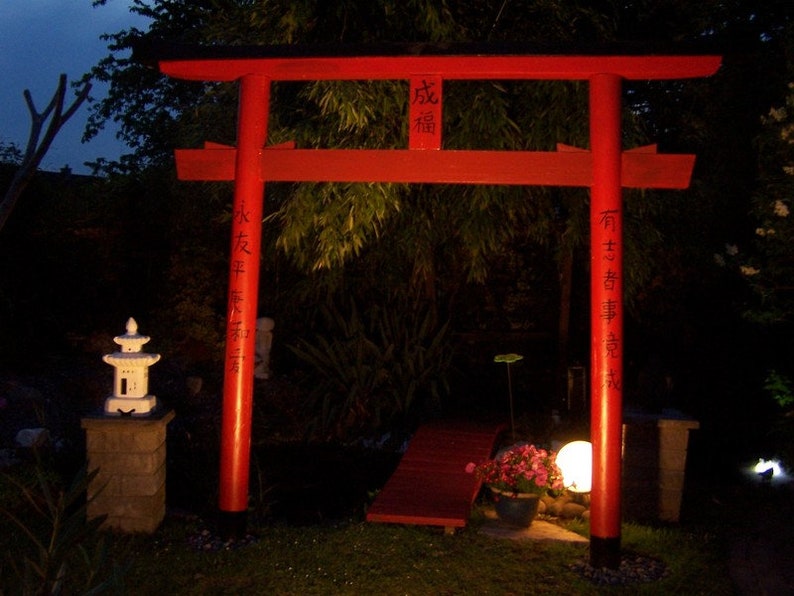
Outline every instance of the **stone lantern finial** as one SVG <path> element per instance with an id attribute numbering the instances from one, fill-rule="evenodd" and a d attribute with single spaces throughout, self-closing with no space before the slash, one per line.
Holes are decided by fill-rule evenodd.
<path id="1" fill-rule="evenodd" d="M 127 322 L 126 327 L 127 334 L 132 335 L 136 335 L 137 333 L 138 327 L 137 323 L 134 318 L 130 317 Z"/>

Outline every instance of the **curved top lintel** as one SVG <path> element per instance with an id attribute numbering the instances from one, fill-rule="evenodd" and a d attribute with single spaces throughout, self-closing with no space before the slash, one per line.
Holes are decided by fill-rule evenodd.
<path id="1" fill-rule="evenodd" d="M 171 45 L 148 47 L 137 51 L 139 59 L 157 63 L 163 73 L 176 78 L 209 81 L 233 81 L 248 75 L 264 75 L 272 80 L 293 81 L 328 80 L 383 80 L 408 79 L 414 76 L 435 75 L 447 80 L 584 80 L 598 74 L 613 74 L 629 80 L 652 80 L 700 77 L 713 75 L 720 66 L 721 57 L 717 55 L 587 53 L 577 54 L 546 54 L 528 53 L 525 47 L 450 45 L 403 44 L 398 46 L 337 48 L 293 46 L 262 46 L 246 47 L 224 46 L 187 46 Z"/>

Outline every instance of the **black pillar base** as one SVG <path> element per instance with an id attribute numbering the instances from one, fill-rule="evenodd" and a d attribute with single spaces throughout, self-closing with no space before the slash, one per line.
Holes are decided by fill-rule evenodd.
<path id="1" fill-rule="evenodd" d="M 218 533 L 222 540 L 238 540 L 244 538 L 247 533 L 247 511 L 235 512 L 231 512 L 220 510 L 218 516 Z"/>
<path id="2" fill-rule="evenodd" d="M 590 566 L 596 569 L 604 568 L 613 569 L 618 569 L 621 561 L 620 546 L 620 537 L 612 538 L 608 538 L 596 537 L 591 535 L 590 540 Z"/>

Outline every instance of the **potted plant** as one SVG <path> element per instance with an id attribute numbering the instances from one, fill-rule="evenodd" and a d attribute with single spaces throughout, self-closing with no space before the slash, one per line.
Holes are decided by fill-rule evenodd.
<path id="1" fill-rule="evenodd" d="M 558 491 L 564 489 L 562 473 L 556 463 L 556 452 L 546 450 L 527 443 L 515 445 L 497 454 L 495 458 L 479 463 L 470 462 L 466 467 L 466 472 L 475 474 L 494 494 L 496 513 L 503 521 L 528 528 L 537 513 L 540 496 L 552 491 Z"/>

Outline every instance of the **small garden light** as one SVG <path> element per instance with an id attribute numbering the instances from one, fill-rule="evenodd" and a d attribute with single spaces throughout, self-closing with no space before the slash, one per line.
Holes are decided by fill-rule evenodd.
<path id="1" fill-rule="evenodd" d="M 780 477 L 782 473 L 780 463 L 776 460 L 767 460 L 760 458 L 754 467 L 754 472 L 763 477 L 767 477 L 771 478 L 776 476 Z"/>
<path id="2" fill-rule="evenodd" d="M 587 493 L 591 491 L 592 479 L 592 446 L 590 442 L 578 440 L 568 443 L 559 450 L 556 460 L 557 465 L 562 472 L 564 487 L 572 492 L 581 493 Z"/>
<path id="3" fill-rule="evenodd" d="M 742 473 L 751 481 L 760 482 L 764 484 L 783 485 L 789 485 L 794 483 L 794 478 L 788 470 L 787 463 L 779 459 L 773 458 L 768 459 L 760 458 L 755 462 L 745 462 L 741 467 Z"/>

